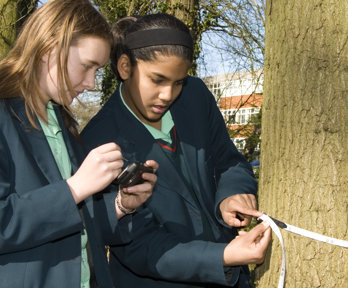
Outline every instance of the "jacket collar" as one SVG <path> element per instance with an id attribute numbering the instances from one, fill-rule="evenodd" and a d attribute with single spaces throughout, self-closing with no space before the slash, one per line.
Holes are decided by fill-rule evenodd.
<path id="1" fill-rule="evenodd" d="M 9 99 L 9 104 L 16 117 L 16 123 L 20 136 L 25 144 L 27 149 L 35 161 L 42 172 L 50 183 L 61 180 L 62 178 L 60 172 L 56 163 L 49 145 L 37 119 L 35 119 L 38 129 L 33 128 L 27 116 L 25 109 L 25 104 L 23 99 Z M 70 142 L 70 137 L 61 117 L 61 113 L 56 109 L 57 118 L 62 129 L 63 135 L 72 164 L 73 170 L 77 169 L 77 161 L 74 150 Z"/>

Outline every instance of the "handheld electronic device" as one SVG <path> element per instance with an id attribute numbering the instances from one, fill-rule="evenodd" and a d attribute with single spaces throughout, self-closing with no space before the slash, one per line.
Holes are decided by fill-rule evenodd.
<path id="1" fill-rule="evenodd" d="M 114 181 L 114 183 L 120 185 L 124 187 L 134 186 L 134 185 L 143 183 L 144 179 L 142 178 L 142 174 L 145 173 L 154 173 L 153 169 L 150 167 L 145 166 L 144 164 L 138 161 L 135 161 L 127 166 L 118 176 Z"/>

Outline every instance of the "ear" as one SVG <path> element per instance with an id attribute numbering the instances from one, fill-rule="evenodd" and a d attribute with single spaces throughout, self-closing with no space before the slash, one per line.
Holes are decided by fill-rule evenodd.
<path id="1" fill-rule="evenodd" d="M 125 54 L 122 54 L 118 60 L 117 65 L 117 69 L 119 74 L 122 79 L 122 80 L 126 80 L 130 77 L 131 73 L 131 65 L 129 57 Z"/>
<path id="2" fill-rule="evenodd" d="M 56 50 L 56 48 L 51 49 L 53 50 L 48 51 L 41 57 L 41 61 L 44 63 L 48 63 L 49 60 L 52 59 L 53 56 L 55 56 Z"/>
<path id="3" fill-rule="evenodd" d="M 50 55 L 50 54 L 51 53 L 47 52 L 41 57 L 41 61 L 44 63 L 48 63 Z"/>

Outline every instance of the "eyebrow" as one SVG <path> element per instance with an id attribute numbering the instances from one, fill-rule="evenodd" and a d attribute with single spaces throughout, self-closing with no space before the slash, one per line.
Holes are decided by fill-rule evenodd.
<path id="1" fill-rule="evenodd" d="M 93 65 L 94 66 L 101 67 L 105 65 L 101 65 L 103 64 L 97 62 L 97 61 L 86 59 L 86 60 L 88 63 Z"/>
<path id="2" fill-rule="evenodd" d="M 163 75 L 155 72 L 153 72 L 151 73 L 158 77 L 164 80 L 170 81 L 172 80 Z M 187 74 L 185 77 L 181 79 L 175 80 L 175 82 L 183 81 L 187 78 Z"/>

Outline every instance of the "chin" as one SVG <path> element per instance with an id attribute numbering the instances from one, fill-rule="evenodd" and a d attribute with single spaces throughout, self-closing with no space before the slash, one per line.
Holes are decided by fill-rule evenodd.
<path id="1" fill-rule="evenodd" d="M 154 115 L 149 115 L 149 118 L 148 116 L 147 121 L 155 123 L 156 122 L 160 121 L 164 114 L 156 114 Z"/>

